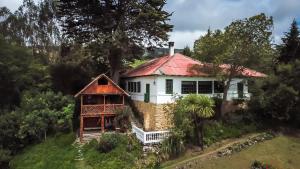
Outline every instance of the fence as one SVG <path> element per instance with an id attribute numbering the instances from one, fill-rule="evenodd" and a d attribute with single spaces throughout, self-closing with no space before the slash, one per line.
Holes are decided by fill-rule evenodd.
<path id="1" fill-rule="evenodd" d="M 169 131 L 156 131 L 146 132 L 136 126 L 132 122 L 132 132 L 135 133 L 137 138 L 144 144 L 151 144 L 158 143 L 162 141 L 169 136 Z"/>

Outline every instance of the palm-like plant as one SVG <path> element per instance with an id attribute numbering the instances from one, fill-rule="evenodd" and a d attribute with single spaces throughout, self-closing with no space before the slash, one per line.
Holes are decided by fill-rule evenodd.
<path id="1" fill-rule="evenodd" d="M 214 103 L 214 101 L 210 98 L 204 95 L 190 94 L 182 99 L 181 104 L 180 106 L 185 113 L 189 113 L 190 117 L 192 120 L 195 126 L 195 134 L 196 134 L 199 146 L 203 149 L 203 127 L 205 119 L 212 117 L 215 113 L 213 109 Z"/>

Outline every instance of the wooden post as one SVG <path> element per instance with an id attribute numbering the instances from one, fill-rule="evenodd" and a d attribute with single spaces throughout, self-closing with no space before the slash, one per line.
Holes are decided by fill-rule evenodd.
<path id="1" fill-rule="evenodd" d="M 80 142 L 84 141 L 83 140 L 83 117 L 82 113 L 83 107 L 83 97 L 82 94 L 80 100 L 81 98 L 81 104 L 80 108 L 81 106 L 80 120 L 80 132 L 79 130 Z"/>
<path id="2" fill-rule="evenodd" d="M 106 103 L 105 94 L 104 97 L 104 113 L 106 111 L 105 108 L 106 107 Z"/>
<path id="3" fill-rule="evenodd" d="M 104 115 L 101 115 L 101 130 L 103 133 L 105 129 L 104 126 Z"/>
<path id="4" fill-rule="evenodd" d="M 123 106 L 125 103 L 124 98 L 124 94 L 123 97 Z"/>
<path id="5" fill-rule="evenodd" d="M 80 119 L 80 142 L 84 141 L 83 140 L 83 117 L 81 114 Z"/>

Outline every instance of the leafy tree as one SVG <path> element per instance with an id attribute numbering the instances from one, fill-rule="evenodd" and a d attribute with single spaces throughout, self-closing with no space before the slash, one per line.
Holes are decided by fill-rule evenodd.
<path id="1" fill-rule="evenodd" d="M 142 51 L 142 47 L 146 45 L 150 46 L 156 44 L 160 44 L 168 38 L 167 32 L 172 31 L 172 26 L 167 23 L 170 16 L 163 8 L 166 3 L 165 0 L 139 0 L 115 1 L 109 0 L 105 1 L 83 0 L 67 1 L 69 0 L 59 0 L 59 14 L 63 23 L 63 28 L 68 37 L 80 42 L 87 44 L 91 43 L 96 43 L 98 49 L 101 49 L 98 56 L 107 59 L 109 63 L 111 76 L 114 81 L 119 82 L 119 72 L 121 68 L 123 60 L 140 55 Z"/>
<path id="2" fill-rule="evenodd" d="M 51 86 L 49 79 L 48 68 L 44 61 L 44 56 L 39 56 L 33 57 L 30 51 L 24 47 L 20 47 L 16 45 L 10 44 L 0 36 L 0 84 L 1 82 L 0 91 L 0 97 L 5 99 L 0 99 L 0 107 L 12 108 L 20 103 L 20 96 L 22 92 L 30 89 L 43 91 Z"/>
<path id="3" fill-rule="evenodd" d="M 285 37 L 282 38 L 282 40 L 283 44 L 279 46 L 280 51 L 280 55 L 278 58 L 278 62 L 281 63 L 287 63 L 297 60 L 295 59 L 300 59 L 300 39 L 299 32 L 296 20 L 294 19 L 291 25 L 290 30 L 289 32 L 285 33 Z"/>
<path id="4" fill-rule="evenodd" d="M 220 30 L 211 31 L 209 28 L 207 32 L 204 36 L 202 36 L 197 40 L 194 43 L 194 50 L 193 57 L 203 62 L 213 63 L 217 57 L 223 53 L 224 53 L 227 44 L 224 43 L 223 40 L 224 33 Z"/>
<path id="5" fill-rule="evenodd" d="M 15 13 L 11 13 L 6 7 L 0 9 L 0 15 L 4 19 L 0 21 L 0 32 L 5 38 L 5 39 L 22 46 L 27 46 L 31 48 L 33 55 L 44 53 L 53 57 L 57 54 L 58 49 L 57 48 L 61 41 L 61 36 L 58 25 L 58 21 L 56 15 L 56 0 L 46 0 L 36 3 L 32 0 L 24 0 L 22 5 L 18 9 Z"/>
<path id="6" fill-rule="evenodd" d="M 190 56 L 191 57 L 192 56 L 192 52 L 188 46 L 184 47 L 184 48 L 182 52 L 182 54 L 186 56 Z"/>
<path id="7" fill-rule="evenodd" d="M 246 66 L 257 70 L 264 71 L 270 71 L 272 67 L 272 58 L 274 57 L 275 53 L 274 49 L 272 48 L 270 38 L 271 38 L 273 22 L 272 18 L 264 15 L 266 14 L 260 14 L 252 17 L 241 20 L 236 20 L 226 27 L 224 32 L 217 31 L 215 36 L 209 35 L 205 36 L 203 44 L 199 43 L 199 45 L 196 44 L 197 48 L 194 49 L 195 53 L 201 53 L 202 50 L 206 50 L 202 47 L 208 46 L 210 47 L 207 53 L 214 53 L 215 55 L 212 61 L 215 68 L 213 72 L 220 80 L 224 82 L 224 91 L 222 101 L 221 110 L 221 114 L 217 115 L 220 117 L 224 114 L 228 91 L 231 82 L 234 77 L 239 76 Z"/>
<path id="8" fill-rule="evenodd" d="M 203 95 L 191 94 L 177 101 L 174 111 L 174 123 L 176 127 L 177 128 L 185 133 L 187 139 L 188 138 L 195 138 L 197 142 L 197 143 L 203 150 L 203 130 L 204 120 L 210 118 L 214 115 L 214 111 L 213 109 L 214 103 L 212 99 Z"/>

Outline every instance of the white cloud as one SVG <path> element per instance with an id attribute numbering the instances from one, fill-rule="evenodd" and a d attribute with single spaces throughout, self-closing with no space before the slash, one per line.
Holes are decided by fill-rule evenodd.
<path id="1" fill-rule="evenodd" d="M 0 3 L 0 7 L 6 6 L 7 8 L 11 10 L 11 12 L 13 12 L 18 9 L 18 8 L 23 2 L 23 0 L 1 0 Z"/>
<path id="2" fill-rule="evenodd" d="M 190 46 L 188 47 L 193 48 L 194 41 L 200 37 L 200 36 L 205 34 L 207 32 L 205 31 L 197 30 L 195 31 L 174 31 L 168 34 L 170 35 L 170 36 L 169 40 L 175 42 L 175 48 L 184 48 L 186 46 Z"/>

